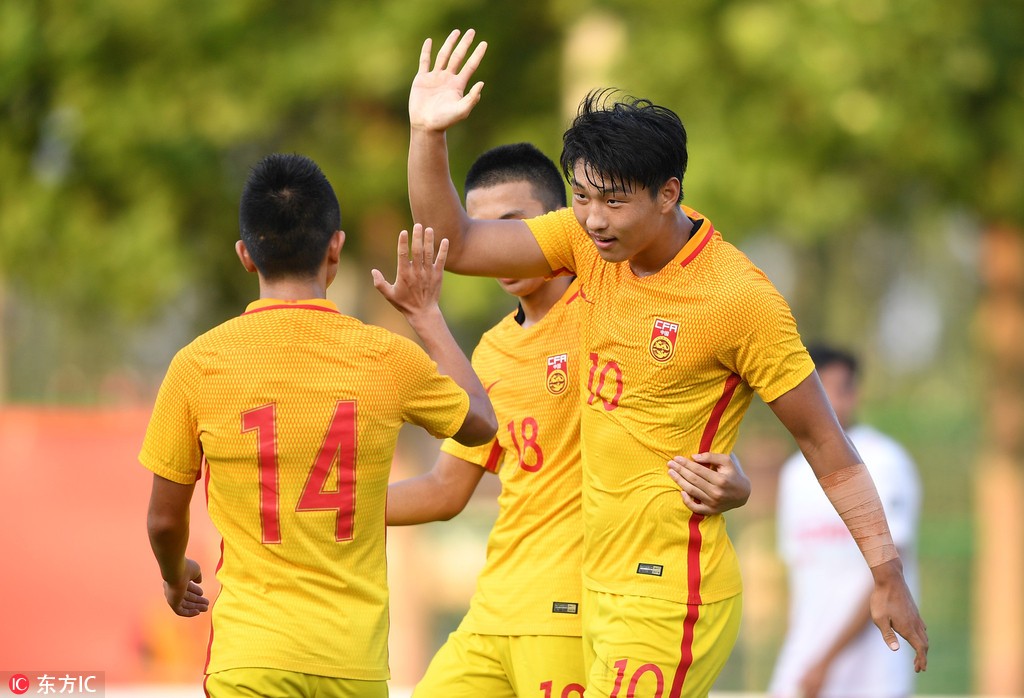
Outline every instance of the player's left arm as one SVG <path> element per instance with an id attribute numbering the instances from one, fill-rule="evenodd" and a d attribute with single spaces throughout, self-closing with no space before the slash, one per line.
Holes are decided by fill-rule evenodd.
<path id="1" fill-rule="evenodd" d="M 166 601 L 175 613 L 181 616 L 193 617 L 209 609 L 209 601 L 198 584 L 203 580 L 198 562 L 185 557 L 189 534 L 189 509 L 195 483 L 181 484 L 154 474 L 147 519 L 147 526 L 151 547 L 160 569 Z"/>
<path id="2" fill-rule="evenodd" d="M 441 451 L 434 466 L 428 473 L 389 484 L 387 493 L 386 526 L 411 525 L 451 519 L 463 510 L 471 497 L 485 471 L 478 465 Z"/>
<path id="3" fill-rule="evenodd" d="M 904 637 L 916 651 L 915 671 L 926 670 L 928 643 L 926 629 L 903 575 L 902 563 L 893 542 L 878 493 L 858 453 L 839 425 L 816 372 L 812 373 L 791 390 L 769 403 L 772 410 L 794 437 L 824 490 L 847 526 L 869 565 L 874 579 L 874 589 L 871 594 L 872 617 L 890 648 L 896 650 L 900 645 L 895 633 Z"/>
<path id="4" fill-rule="evenodd" d="M 751 493 L 751 483 L 734 454 L 702 453 L 688 458 L 678 455 L 668 462 L 668 475 L 681 487 L 681 495 L 684 503 L 692 512 L 706 516 L 720 513 L 743 506 L 748 500 Z"/>

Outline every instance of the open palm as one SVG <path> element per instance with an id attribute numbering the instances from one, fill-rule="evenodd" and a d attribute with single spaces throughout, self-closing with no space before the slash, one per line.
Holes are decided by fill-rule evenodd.
<path id="1" fill-rule="evenodd" d="M 424 42 L 421 52 L 418 71 L 411 88 L 409 103 L 410 124 L 414 128 L 441 131 L 466 118 L 480 99 L 483 83 L 478 81 L 467 93 L 466 87 L 486 52 L 487 42 L 480 42 L 466 61 L 467 56 L 475 35 L 474 30 L 469 29 L 459 41 L 460 31 L 456 29 L 449 35 L 440 49 L 432 68 L 431 63 L 432 42 L 429 38 Z"/>

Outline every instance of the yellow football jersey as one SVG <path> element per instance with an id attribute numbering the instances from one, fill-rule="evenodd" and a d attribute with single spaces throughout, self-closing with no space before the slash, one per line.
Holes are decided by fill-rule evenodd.
<path id="1" fill-rule="evenodd" d="M 714 229 L 709 219 L 684 206 L 683 210 L 699 227 L 675 258 L 655 274 L 638 278 L 627 263 L 605 263 L 569 208 L 527 221 L 551 266 L 576 272 L 584 304 L 581 344 L 583 499 L 585 547 L 583 583 L 589 588 L 610 593 L 639 595 L 691 603 L 714 602 L 738 593 L 741 587 L 737 561 L 721 515 L 705 517 L 691 513 L 681 501 L 678 487 L 667 475 L 666 461 L 674 455 L 731 451 L 753 391 L 768 403 L 795 387 L 814 370 L 787 304 L 763 273 Z"/>
<path id="2" fill-rule="evenodd" d="M 418 424 L 437 437 L 450 436 L 460 428 L 469 407 L 468 395 L 450 378 L 439 374 L 436 365 L 416 343 L 342 314 L 326 299 L 290 303 L 263 299 L 250 304 L 245 313 L 200 336 L 175 355 L 160 390 L 140 455 L 141 464 L 160 476 L 181 483 L 195 482 L 205 459 L 208 511 L 224 542 L 217 574 L 222 589 L 212 609 L 212 634 L 207 673 L 242 667 L 261 667 L 360 680 L 387 679 L 388 600 L 385 553 L 385 504 L 390 465 L 399 429 L 404 422 Z"/>
<path id="3" fill-rule="evenodd" d="M 486 563 L 479 576 L 471 607 L 460 628 L 470 633 L 504 635 L 581 635 L 580 619 L 582 523 L 580 508 L 581 473 L 579 443 L 580 396 L 578 386 L 578 310 L 581 304 L 574 282 L 540 322 L 523 329 L 512 313 L 483 335 L 473 354 L 472 363 L 490 397 L 500 426 L 493 444 L 470 449 L 448 439 L 442 446 L 445 452 L 498 472 L 502 484 L 498 516 L 488 540 Z"/>

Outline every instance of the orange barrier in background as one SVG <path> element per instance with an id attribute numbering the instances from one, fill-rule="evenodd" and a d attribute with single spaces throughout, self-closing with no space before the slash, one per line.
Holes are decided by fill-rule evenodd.
<path id="1" fill-rule="evenodd" d="M 0 407 L 0 672 L 104 672 L 105 685 L 179 684 L 200 685 L 209 637 L 209 614 L 190 619 L 176 617 L 164 602 L 158 569 L 149 547 L 145 522 L 152 475 L 136 460 L 151 410 L 147 406 L 109 409 Z M 388 531 L 389 578 L 391 589 L 390 665 L 395 686 L 411 685 L 420 678 L 439 640 L 434 623 L 438 609 L 462 616 L 483 559 L 487 524 L 477 536 L 467 536 L 463 528 L 443 523 L 420 527 L 402 527 Z M 199 561 L 204 573 L 203 589 L 214 600 L 219 589 L 214 576 L 221 538 L 210 523 L 201 481 L 193 498 L 189 555 Z M 420 433 L 414 436 L 413 452 L 431 461 L 439 443 Z M 487 517 L 493 520 L 497 480 L 481 489 Z M 408 476 L 413 470 L 396 457 L 394 479 Z"/>
<path id="2" fill-rule="evenodd" d="M 0 407 L 0 582 L 0 671 L 104 671 L 106 683 L 189 682 L 201 680 L 209 632 L 209 616 L 189 620 L 175 616 L 164 603 L 158 569 L 149 548 L 145 523 L 151 476 L 137 461 L 150 408 L 93 409 Z M 200 490 L 193 500 L 191 556 L 198 558 L 205 572 L 204 591 L 217 594 L 213 574 L 220 542 L 205 512 L 205 499 Z"/>

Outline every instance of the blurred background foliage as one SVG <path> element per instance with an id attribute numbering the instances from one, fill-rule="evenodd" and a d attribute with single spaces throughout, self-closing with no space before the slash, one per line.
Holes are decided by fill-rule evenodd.
<path id="1" fill-rule="evenodd" d="M 985 684 L 975 609 L 961 591 L 973 581 L 976 448 L 984 441 L 1021 471 L 1020 414 L 1000 433 L 989 422 L 1024 399 L 1019 325 L 1002 344 L 991 339 L 992 328 L 1019 321 L 1024 292 L 1014 281 L 986 316 L 1005 255 L 986 253 L 986 235 L 1019 240 L 1024 209 L 1024 3 L 969 0 L 692 0 L 679 7 L 654 0 L 433 0 L 270 2 L 12 0 L 0 7 L 0 401 L 95 404 L 125 399 L 149 400 L 173 352 L 196 334 L 240 311 L 257 290 L 234 258 L 237 200 L 249 165 L 269 151 L 301 152 L 318 160 L 340 195 L 350 260 L 334 292 L 345 311 L 402 330 L 398 317 L 371 290 L 369 268 L 391 269 L 396 232 L 410 224 L 406 193 L 407 93 L 423 38 L 442 39 L 452 27 L 474 27 L 490 47 L 478 77 L 486 82 L 482 101 L 468 122 L 448 134 L 456 184 L 476 154 L 498 143 L 529 139 L 557 158 L 561 135 L 582 93 L 608 85 L 671 107 L 682 116 L 691 137 L 686 199 L 763 267 L 791 302 L 805 337 L 845 343 L 864 355 L 868 368 L 868 417 L 906 442 L 921 465 L 926 495 L 921 548 L 934 659 L 919 685 L 924 692 L 954 692 Z M 465 349 L 510 306 L 492 282 L 448 276 L 443 304 Z M 763 438 L 782 438 L 765 412 L 754 411 L 745 430 L 746 462 L 770 469 L 789 445 L 756 451 Z M 725 688 L 760 688 L 770 657 L 756 642 L 739 647 Z M 737 535 L 762 535 L 757 502 L 737 517 Z"/>

